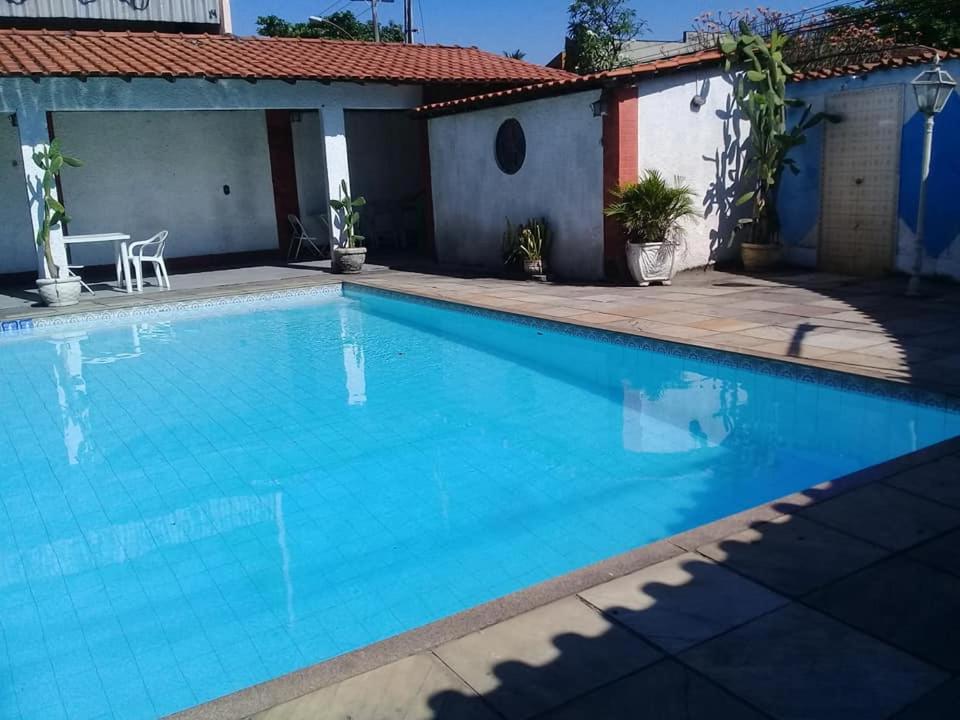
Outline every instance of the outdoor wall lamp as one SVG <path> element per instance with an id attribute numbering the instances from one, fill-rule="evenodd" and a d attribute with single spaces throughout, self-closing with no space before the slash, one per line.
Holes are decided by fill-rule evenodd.
<path id="1" fill-rule="evenodd" d="M 603 117 L 608 115 L 608 108 L 606 99 L 602 97 L 590 105 L 594 117 Z"/>
<path id="2" fill-rule="evenodd" d="M 914 262 L 906 294 L 913 297 L 919 294 L 924 251 L 923 246 L 923 239 L 925 224 L 927 184 L 930 170 L 934 120 L 935 115 L 942 110 L 956 86 L 956 82 L 940 65 L 939 55 L 935 54 L 933 63 L 930 68 L 922 72 L 911 81 L 919 111 L 925 115 L 921 171 L 921 180 L 917 214 Z"/>

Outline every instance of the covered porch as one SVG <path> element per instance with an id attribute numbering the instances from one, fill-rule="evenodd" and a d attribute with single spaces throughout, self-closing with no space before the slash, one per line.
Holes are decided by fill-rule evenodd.
<path id="1" fill-rule="evenodd" d="M 63 170 L 57 190 L 71 220 L 51 234 L 57 263 L 83 267 L 75 272 L 97 290 L 103 277 L 112 277 L 117 254 L 112 243 L 65 244 L 62 237 L 98 233 L 124 233 L 134 242 L 168 230 L 165 257 L 178 280 L 193 271 L 288 262 L 292 229 L 289 216 L 297 216 L 322 250 L 340 238 L 342 226 L 327 204 L 345 180 L 352 194 L 368 197 L 361 224 L 373 261 L 383 253 L 429 254 L 421 125 L 409 112 L 421 99 L 419 86 L 342 86 L 302 83 L 181 80 L 168 87 L 160 103 L 151 84 L 164 81 L 80 80 L 52 78 L 38 81 L 28 106 L 20 94 L 0 92 L 0 217 L 0 275 L 5 285 L 29 287 L 41 271 L 34 239 L 40 221 L 36 189 L 41 173 L 33 161 L 33 152 L 57 137 L 65 152 L 83 161 L 83 167 Z M 319 259 L 305 251 L 295 262 Z M 102 85 L 94 98 L 85 86 Z M 4 89 L 18 81 L 5 80 Z"/>

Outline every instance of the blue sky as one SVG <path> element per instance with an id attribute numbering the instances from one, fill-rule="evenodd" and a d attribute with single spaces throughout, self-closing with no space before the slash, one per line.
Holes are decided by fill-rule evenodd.
<path id="1" fill-rule="evenodd" d="M 494 52 L 521 49 L 528 53 L 527 59 L 533 62 L 545 63 L 562 48 L 567 16 L 568 0 L 414 0 L 415 26 L 421 23 L 419 4 L 422 8 L 426 42 L 477 46 Z M 234 32 L 238 34 L 254 34 L 256 16 L 274 14 L 290 20 L 304 20 L 311 14 L 327 14 L 342 7 L 352 9 L 356 14 L 369 13 L 369 3 L 349 0 L 232 0 Z M 632 4 L 649 24 L 648 38 L 663 39 L 678 38 L 685 29 L 689 29 L 693 18 L 707 9 L 739 9 L 752 6 L 751 2 L 722 0 L 706 3 L 691 0 L 649 1 L 633 0 Z M 382 18 L 400 20 L 402 16 L 402 2 L 380 5 Z M 817 1 L 783 0 L 769 5 L 785 11 L 796 11 Z M 761 0 L 755 4 L 766 4 Z"/>

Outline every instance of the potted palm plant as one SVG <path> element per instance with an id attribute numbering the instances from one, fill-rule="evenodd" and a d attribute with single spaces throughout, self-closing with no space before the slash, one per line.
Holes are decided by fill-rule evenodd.
<path id="1" fill-rule="evenodd" d="M 42 214 L 40 224 L 36 237 L 36 243 L 44 258 L 43 264 L 45 277 L 38 278 L 37 285 L 41 301 L 47 306 L 60 307 L 78 304 L 82 287 L 79 277 L 71 275 L 55 261 L 51 244 L 51 231 L 59 229 L 69 220 L 64 207 L 58 199 L 56 190 L 57 180 L 64 165 L 71 167 L 80 167 L 83 163 L 77 159 L 63 154 L 59 141 L 55 138 L 50 144 L 34 152 L 32 161 L 43 171 L 39 196 Z"/>
<path id="2" fill-rule="evenodd" d="M 334 273 L 357 273 L 361 271 L 365 261 L 366 249 L 362 244 L 365 238 L 357 232 L 359 227 L 360 215 L 360 209 L 367 203 L 363 197 L 351 198 L 346 181 L 342 179 L 340 189 L 340 199 L 330 201 L 330 207 L 339 214 L 343 231 L 340 244 L 334 247 L 331 254 L 331 266 Z"/>
<path id="3" fill-rule="evenodd" d="M 620 185 L 613 192 L 614 202 L 604 209 L 606 215 L 617 220 L 626 232 L 626 253 L 628 269 L 639 286 L 646 286 L 655 280 L 669 285 L 675 272 L 675 253 L 683 235 L 682 220 L 698 215 L 693 191 L 677 177 L 671 186 L 657 170 L 646 170 L 638 182 Z"/>

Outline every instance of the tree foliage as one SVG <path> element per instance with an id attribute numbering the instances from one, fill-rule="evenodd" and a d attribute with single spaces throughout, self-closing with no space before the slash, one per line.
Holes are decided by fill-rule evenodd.
<path id="1" fill-rule="evenodd" d="M 941 48 L 952 48 L 960 46 L 960 4 L 955 0 L 867 0 L 862 7 L 841 7 L 832 12 L 838 17 L 850 19 L 854 24 L 866 21 L 875 25 L 880 36 L 891 39 L 898 44 L 918 44 Z"/>
<path id="2" fill-rule="evenodd" d="M 569 7 L 567 54 L 567 69 L 580 74 L 585 74 L 613 69 L 624 64 L 622 56 L 624 43 L 637 37 L 645 31 L 646 23 L 637 17 L 636 11 L 628 6 L 627 0 L 574 0 Z"/>
<path id="3" fill-rule="evenodd" d="M 339 11 L 326 16 L 322 23 L 300 22 L 290 22 L 275 15 L 261 16 L 257 18 L 258 35 L 277 37 L 295 37 L 340 40 L 356 40 L 373 41 L 374 37 L 372 20 L 364 22 L 360 20 L 350 11 Z M 380 26 L 380 42 L 403 42 L 404 38 L 402 26 L 392 21 Z"/>

